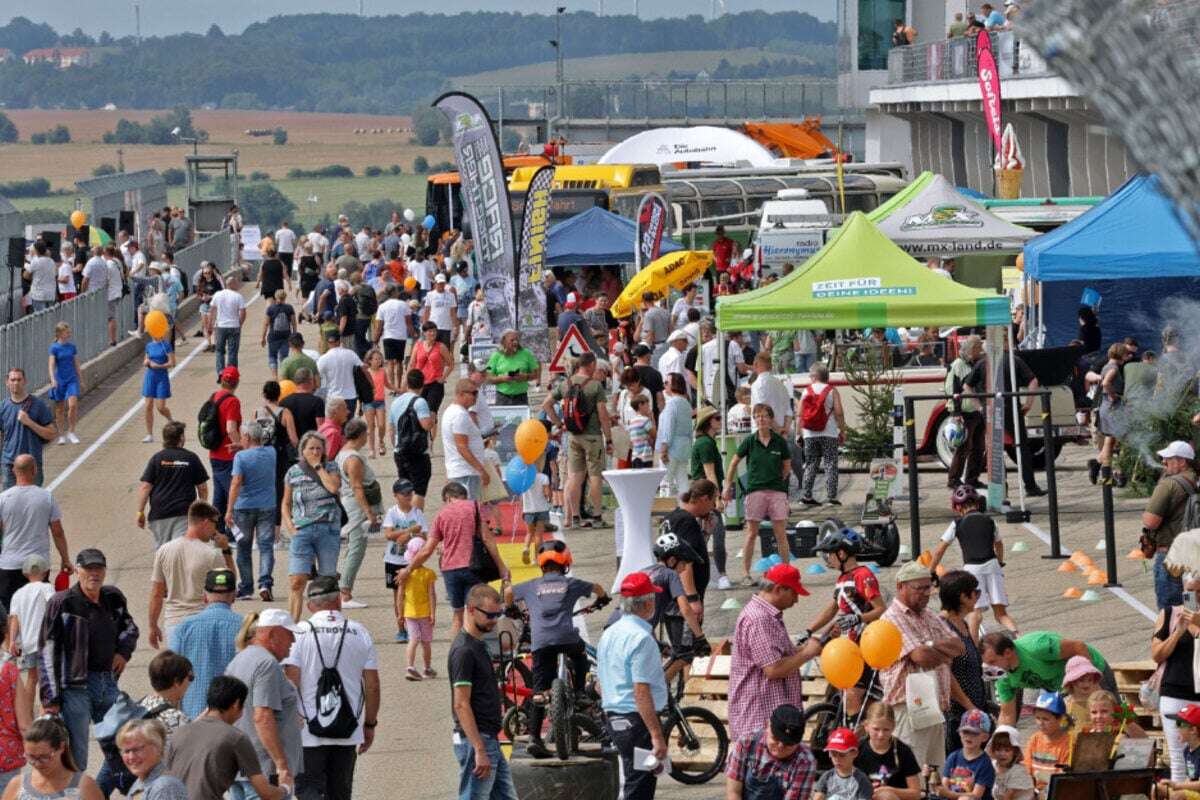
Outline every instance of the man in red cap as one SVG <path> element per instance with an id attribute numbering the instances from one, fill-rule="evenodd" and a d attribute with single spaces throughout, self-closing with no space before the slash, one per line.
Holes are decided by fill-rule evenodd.
<path id="1" fill-rule="evenodd" d="M 762 576 L 759 590 L 744 607 L 735 625 L 730 673 L 729 710 L 729 730 L 732 739 L 763 729 L 775 707 L 789 703 L 802 708 L 800 666 L 820 654 L 819 641 L 811 639 L 797 650 L 783 622 L 783 611 L 795 605 L 799 596 L 810 595 L 802 585 L 799 571 L 789 564 L 776 564 Z"/>
<path id="2" fill-rule="evenodd" d="M 233 455 L 240 447 L 240 427 L 242 420 L 240 402 L 234 394 L 240 381 L 240 374 L 237 366 L 225 366 L 219 374 L 220 388 L 211 396 L 210 402 L 215 405 L 219 431 L 221 436 L 218 446 L 209 450 L 213 484 L 213 504 L 221 514 L 218 526 L 222 533 L 226 532 L 224 525 L 232 476 Z"/>
<path id="3" fill-rule="evenodd" d="M 646 763 L 649 759 L 634 760 L 634 748 L 652 751 L 653 758 L 662 761 L 666 756 L 667 749 L 658 714 L 667 704 L 667 689 L 659 648 L 648 621 L 655 612 L 655 595 L 663 591 L 644 572 L 634 572 L 625 577 L 620 586 L 620 607 L 623 613 L 602 635 L 597 648 L 598 680 L 603 689 L 602 707 L 606 715 L 613 742 L 620 756 L 623 800 L 650 800 L 655 794 L 657 776 L 652 768 L 657 762 Z"/>

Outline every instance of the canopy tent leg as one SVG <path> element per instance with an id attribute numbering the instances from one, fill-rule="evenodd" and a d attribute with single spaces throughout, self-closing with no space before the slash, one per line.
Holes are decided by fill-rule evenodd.
<path id="1" fill-rule="evenodd" d="M 1012 328 L 1011 324 L 1006 327 L 1008 347 L 1008 363 L 1011 392 L 1010 398 L 1012 405 L 1014 428 L 1014 440 L 1016 444 L 1016 458 L 1018 469 L 1018 486 L 1019 506 L 1022 511 L 1026 511 L 1023 464 L 1023 449 L 1024 439 L 1022 435 L 1021 412 L 1019 399 L 1016 393 L 1018 389 L 1016 379 L 1015 360 L 1016 356 Z"/>

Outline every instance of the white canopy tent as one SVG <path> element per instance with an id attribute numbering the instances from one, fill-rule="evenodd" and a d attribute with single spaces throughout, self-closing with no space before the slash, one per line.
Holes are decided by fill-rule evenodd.
<path id="1" fill-rule="evenodd" d="M 760 167 L 772 166 L 776 159 L 771 152 L 751 138 L 733 130 L 710 126 L 659 128 L 637 134 L 619 143 L 607 151 L 599 160 L 599 164 L 653 164 L 660 165 L 682 162 Z"/>

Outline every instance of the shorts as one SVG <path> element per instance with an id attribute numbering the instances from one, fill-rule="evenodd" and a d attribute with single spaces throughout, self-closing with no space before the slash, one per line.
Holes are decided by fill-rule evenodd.
<path id="1" fill-rule="evenodd" d="M 19 656 L 13 659 L 20 670 L 37 670 L 40 665 L 40 652 L 35 651 L 30 653 L 23 653 Z"/>
<path id="2" fill-rule="evenodd" d="M 682 617 L 672 616 L 665 616 L 663 620 L 663 625 L 667 633 L 672 658 L 691 664 L 694 658 L 693 648 L 694 642 L 694 635 Z"/>
<path id="3" fill-rule="evenodd" d="M 408 566 L 407 564 L 397 564 L 385 562 L 385 587 L 393 591 L 397 588 L 396 583 L 396 575 L 402 570 Z"/>
<path id="4" fill-rule="evenodd" d="M 199 306 L 199 315 L 203 316 L 208 314 L 211 308 L 210 304 L 206 302 L 202 302 Z"/>
<path id="5" fill-rule="evenodd" d="M 405 617 L 405 629 L 408 635 L 410 642 L 420 642 L 427 643 L 432 642 L 433 630 L 433 624 L 431 619 L 427 617 L 416 619 Z"/>
<path id="6" fill-rule="evenodd" d="M 187 514 L 151 520 L 146 523 L 154 538 L 156 549 L 174 539 L 183 537 L 188 527 Z"/>
<path id="7" fill-rule="evenodd" d="M 749 521 L 787 521 L 789 513 L 787 493 L 774 490 L 755 490 L 744 497 L 745 518 Z"/>
<path id="8" fill-rule="evenodd" d="M 288 549 L 288 575 L 309 575 L 315 560 L 317 567 L 317 574 L 323 576 L 332 576 L 337 574 L 337 561 L 340 549 L 340 524 L 335 523 L 315 523 L 298 530 L 292 538 Z"/>
<path id="9" fill-rule="evenodd" d="M 568 474 L 576 474 L 586 472 L 589 477 L 600 478 L 605 467 L 605 448 L 603 436 L 595 434 L 574 434 L 569 437 L 568 444 Z"/>
<path id="10" fill-rule="evenodd" d="M 398 479 L 407 479 L 413 483 L 415 496 L 426 497 L 431 478 L 432 467 L 430 457 L 428 453 L 415 457 L 401 457 L 393 452 L 393 459 L 396 466 Z"/>
<path id="11" fill-rule="evenodd" d="M 465 608 L 466 597 L 470 589 L 482 581 L 467 567 L 454 569 L 443 570 L 442 575 L 451 609 L 458 611 Z"/>
<path id="12" fill-rule="evenodd" d="M 993 564 L 994 560 L 980 564 L 965 564 L 963 569 L 976 577 L 980 594 L 976 601 L 976 608 L 982 611 L 994 605 L 1009 606 L 1009 600 L 1006 591 L 1003 573 L 1000 569 L 998 563 Z"/>
<path id="13" fill-rule="evenodd" d="M 78 398 L 81 394 L 79 380 L 75 377 L 68 381 L 64 382 L 59 382 L 57 386 L 49 391 L 49 398 L 53 401 L 58 402 L 62 402 L 71 397 Z"/>
<path id="14" fill-rule="evenodd" d="M 363 403 L 362 406 L 365 409 L 380 409 L 384 408 L 385 404 L 385 400 L 377 400 L 369 402 Z"/>
<path id="15" fill-rule="evenodd" d="M 388 361 L 403 361 L 404 359 L 407 341 L 403 339 L 392 339 L 384 338 L 382 341 L 384 358 Z"/>
<path id="16" fill-rule="evenodd" d="M 549 522 L 549 511 L 540 511 L 536 512 L 527 512 L 522 515 L 527 526 L 531 526 L 539 522 L 546 526 Z"/>
<path id="17" fill-rule="evenodd" d="M 107 320 L 112 321 L 117 318 L 120 302 L 120 298 L 113 300 L 114 299 L 107 300 Z"/>
<path id="18" fill-rule="evenodd" d="M 168 372 L 162 369 L 146 369 L 143 381 L 142 396 L 148 399 L 167 399 L 171 397 L 170 380 Z"/>

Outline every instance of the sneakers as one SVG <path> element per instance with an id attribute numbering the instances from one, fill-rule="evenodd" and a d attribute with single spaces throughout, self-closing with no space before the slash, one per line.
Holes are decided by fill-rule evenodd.
<path id="1" fill-rule="evenodd" d="M 423 673 L 423 677 L 427 679 L 436 678 L 437 674 L 436 670 L 430 668 L 426 668 Z"/>
<path id="2" fill-rule="evenodd" d="M 826 505 L 837 506 L 842 506 L 841 502 L 836 498 L 831 498 L 826 501 Z"/>
<path id="3" fill-rule="evenodd" d="M 264 587 L 259 590 L 259 595 L 260 599 L 264 602 L 273 602 L 273 594 L 271 588 Z"/>
<path id="4" fill-rule="evenodd" d="M 69 431 L 66 435 L 67 441 L 72 444 L 79 444 L 82 442 L 77 435 L 73 431 Z"/>
<path id="5" fill-rule="evenodd" d="M 732 584 L 728 577 L 724 575 L 719 575 L 717 582 L 717 588 L 724 591 L 732 589 Z"/>
<path id="6" fill-rule="evenodd" d="M 421 675 L 415 667 L 411 666 L 407 668 L 405 675 L 405 679 L 409 681 L 418 682 L 423 680 Z"/>
<path id="7" fill-rule="evenodd" d="M 406 630 L 398 630 L 394 637 L 394 642 L 402 644 L 406 644 L 410 641 Z"/>
<path id="8" fill-rule="evenodd" d="M 245 591 L 238 591 L 236 596 L 236 600 L 246 600 L 254 598 L 254 594 L 252 590 Z"/>
<path id="9" fill-rule="evenodd" d="M 353 599 L 342 600 L 342 609 L 360 609 L 367 608 L 369 604 Z"/>
<path id="10" fill-rule="evenodd" d="M 815 500 L 812 496 L 801 497 L 800 502 L 804 505 L 810 507 L 814 507 L 820 505 L 819 501 Z"/>
<path id="11" fill-rule="evenodd" d="M 148 434 L 141 439 L 142 443 L 153 443 L 154 439 L 152 434 Z"/>
<path id="12" fill-rule="evenodd" d="M 59 436 L 57 439 L 57 444 L 61 446 L 66 444 L 67 442 L 66 437 L 64 436 Z"/>
<path id="13" fill-rule="evenodd" d="M 528 754 L 535 759 L 547 759 L 553 756 L 541 740 L 531 740 L 526 749 Z"/>

